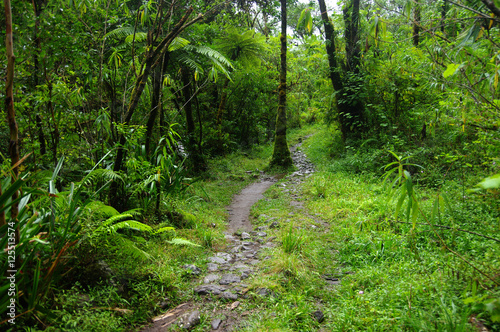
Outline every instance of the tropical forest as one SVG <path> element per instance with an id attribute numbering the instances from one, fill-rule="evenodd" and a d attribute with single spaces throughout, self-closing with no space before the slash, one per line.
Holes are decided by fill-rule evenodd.
<path id="1" fill-rule="evenodd" d="M 500 331 L 500 0 L 4 0 L 5 15 L 0 15 L 0 94 L 4 103 L 0 126 L 0 331 L 237 331 Z"/>

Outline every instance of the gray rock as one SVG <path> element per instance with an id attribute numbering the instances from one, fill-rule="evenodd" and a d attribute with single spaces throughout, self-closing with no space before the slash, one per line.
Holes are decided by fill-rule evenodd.
<path id="1" fill-rule="evenodd" d="M 188 273 L 193 275 L 197 275 L 201 274 L 202 271 L 196 265 L 190 264 L 188 264 L 181 267 L 188 271 Z"/>
<path id="2" fill-rule="evenodd" d="M 264 231 L 268 229 L 268 226 L 260 226 L 255 229 L 258 231 Z"/>
<path id="3" fill-rule="evenodd" d="M 220 264 L 225 264 L 226 262 L 226 260 L 221 257 L 210 257 L 208 258 L 211 262 L 215 263 Z"/>
<path id="4" fill-rule="evenodd" d="M 312 315 L 314 318 L 318 323 L 322 323 L 324 320 L 324 315 L 322 311 L 320 310 L 318 310 L 314 312 L 313 311 Z"/>
<path id="5" fill-rule="evenodd" d="M 275 221 L 271 223 L 269 227 L 272 229 L 275 228 L 279 228 L 280 226 L 279 222 Z"/>
<path id="6" fill-rule="evenodd" d="M 224 275 L 223 275 L 219 282 L 220 285 L 228 285 L 232 283 L 239 283 L 241 280 L 240 276 L 239 276 L 232 274 L 226 274 Z"/>
<path id="7" fill-rule="evenodd" d="M 207 266 L 207 270 L 211 272 L 217 271 L 218 269 L 218 265 L 213 263 L 208 263 Z"/>
<path id="8" fill-rule="evenodd" d="M 241 272 L 241 279 L 245 279 L 249 277 L 251 275 L 251 271 L 249 270 L 245 270 Z"/>
<path id="9" fill-rule="evenodd" d="M 206 276 L 205 275 L 204 282 L 205 284 L 209 284 L 219 279 L 220 277 L 219 275 L 215 274 L 210 274 Z"/>
<path id="10" fill-rule="evenodd" d="M 181 317 L 180 326 L 184 329 L 190 329 L 196 325 L 200 322 L 200 312 L 197 310 L 190 312 Z"/>
<path id="11" fill-rule="evenodd" d="M 212 330 L 218 330 L 222 321 L 221 319 L 214 319 L 211 323 Z"/>
<path id="12" fill-rule="evenodd" d="M 267 235 L 267 233 L 265 232 L 257 232 L 257 234 L 256 235 L 260 237 L 266 237 Z"/>
<path id="13" fill-rule="evenodd" d="M 225 288 L 221 286 L 211 284 L 209 285 L 204 285 L 198 286 L 194 288 L 194 292 L 200 295 L 210 295 L 208 294 L 218 295 L 225 291 Z"/>
<path id="14" fill-rule="evenodd" d="M 232 267 L 235 269 L 248 269 L 248 265 L 241 263 L 237 263 Z"/>
<path id="15" fill-rule="evenodd" d="M 242 250 L 242 246 L 238 245 L 238 246 L 233 247 L 231 250 L 232 253 L 237 253 Z"/>
<path id="16" fill-rule="evenodd" d="M 249 239 L 251 238 L 250 234 L 246 232 L 242 232 L 241 235 L 241 239 L 244 240 Z"/>
<path id="17" fill-rule="evenodd" d="M 227 262 L 231 260 L 232 258 L 232 256 L 228 253 L 222 252 L 220 252 L 215 255 L 218 257 L 224 258 L 223 259 Z"/>
<path id="18" fill-rule="evenodd" d="M 226 291 L 219 295 L 219 297 L 222 299 L 231 300 L 236 300 L 238 299 L 238 295 L 233 293 L 229 291 Z"/>

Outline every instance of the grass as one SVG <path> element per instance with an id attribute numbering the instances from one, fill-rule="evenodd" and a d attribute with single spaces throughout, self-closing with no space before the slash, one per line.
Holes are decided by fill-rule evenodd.
<path id="1" fill-rule="evenodd" d="M 499 237 L 499 215 L 494 197 L 464 194 L 465 184 L 472 185 L 477 178 L 446 181 L 438 190 L 433 186 L 417 186 L 419 205 L 427 217 L 419 216 L 415 227 L 405 223 L 405 211 L 396 223 L 393 210 L 396 202 L 389 200 L 381 180 L 382 171 L 378 165 L 390 162 L 390 155 L 378 150 L 356 150 L 340 145 L 338 133 L 321 126 L 313 126 L 292 131 L 289 135 L 290 145 L 311 134 L 301 147 L 316 165 L 317 171 L 300 184 L 290 184 L 284 177 L 267 191 L 264 199 L 254 205 L 251 214 L 255 226 L 267 226 L 277 221 L 278 227 L 266 229 L 268 236 L 276 236 L 276 246 L 263 252 L 262 270 L 246 281 L 249 285 L 248 298 L 235 311 L 245 317 L 241 331 L 474 331 L 468 321 L 473 313 L 492 330 L 500 330 L 500 325 L 494 319 L 500 293 L 492 281 L 477 272 L 470 264 L 479 267 L 496 281 L 500 267 L 500 245 L 476 235 L 450 229 L 439 229 L 419 224 L 432 223 Z M 159 304 L 166 303 L 167 309 L 197 298 L 192 294 L 193 278 L 182 266 L 193 263 L 204 270 L 208 256 L 225 248 L 223 233 L 226 227 L 226 208 L 234 194 L 254 180 L 267 165 L 273 146 L 268 145 L 210 161 L 210 170 L 181 197 L 164 202 L 164 211 L 181 211 L 175 225 L 166 218 L 157 221 L 157 227 L 176 226 L 175 235 L 147 236 L 136 244 L 152 258 L 141 262 L 130 259 L 126 252 L 108 252 L 105 243 L 97 250 L 82 245 L 76 255 L 97 256 L 108 264 L 114 275 L 114 281 L 73 282 L 58 287 L 50 304 L 53 317 L 39 317 L 50 325 L 45 330 L 114 331 L 125 331 L 164 311 Z M 443 208 L 436 218 L 430 218 L 437 192 L 447 192 L 453 213 Z M 167 243 L 173 236 L 183 238 L 201 246 L 178 246 Z M 437 166 L 424 168 L 425 179 L 438 179 Z M 228 303 L 215 299 L 206 303 L 206 310 L 216 310 Z M 210 318 L 202 314 L 202 321 L 193 331 L 204 331 L 210 327 Z M 291 204 L 290 188 L 298 191 L 302 207 Z M 259 288 L 270 289 L 272 296 L 258 296 Z M 319 310 L 325 315 L 324 321 L 319 323 L 313 314 Z M 286 171 L 274 169 L 275 175 Z M 452 252 L 460 253 L 465 261 Z"/>
<path id="2" fill-rule="evenodd" d="M 304 142 L 302 148 L 315 163 L 318 171 L 297 187 L 302 193 L 303 209 L 291 208 L 289 193 L 279 183 L 268 192 L 265 200 L 256 204 L 252 212 L 257 225 L 268 225 L 272 220 L 279 222 L 283 228 L 269 232 L 281 239 L 282 245 L 270 253 L 270 259 L 266 263 L 267 273 L 260 278 L 260 283 L 275 283 L 284 295 L 275 300 L 262 303 L 261 316 L 269 316 L 279 308 L 287 308 L 295 314 L 275 318 L 270 321 L 255 319 L 247 331 L 276 330 L 305 331 L 309 330 L 338 331 L 366 330 L 377 331 L 472 331 L 476 328 L 467 322 L 473 313 L 493 330 L 500 328 L 491 318 L 495 309 L 488 311 L 473 294 L 480 294 L 491 301 L 499 296 L 498 287 L 449 250 L 459 253 L 475 265 L 483 267 L 493 279 L 500 266 L 498 258 L 499 245 L 470 234 L 418 225 L 414 229 L 411 224 L 395 223 L 393 218 L 395 202 L 389 201 L 381 181 L 382 170 L 371 170 L 366 167 L 360 172 L 358 166 L 370 160 L 362 153 L 351 155 L 347 160 L 338 155 L 335 134 L 326 128 L 316 128 L 316 134 Z M 475 230 L 483 234 L 498 234 L 498 211 L 481 196 L 463 196 L 463 178 L 459 181 L 446 181 L 439 191 L 448 192 L 454 216 L 443 208 L 439 220 L 429 220 L 437 192 L 435 188 L 417 187 L 421 209 L 427 216 L 418 218 L 417 223 L 438 223 L 468 230 Z M 319 325 L 310 314 L 319 308 L 326 316 L 325 322 Z M 341 280 L 339 285 L 331 285 L 325 280 L 324 275 Z M 292 297 L 300 297 L 306 305 L 295 307 Z M 305 230 L 307 237 L 303 242 L 296 228 Z M 329 225 L 328 229 L 315 222 L 318 218 Z M 346 166 L 350 162 L 355 171 L 351 172 Z M 426 177 L 438 178 L 436 173 Z M 337 159 L 328 158 L 337 154 Z M 403 212 L 401 221 L 406 220 Z"/>

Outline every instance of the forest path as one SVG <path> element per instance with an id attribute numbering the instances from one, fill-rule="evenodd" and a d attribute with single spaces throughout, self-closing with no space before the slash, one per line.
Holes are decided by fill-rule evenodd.
<path id="1" fill-rule="evenodd" d="M 261 255 L 262 249 L 274 247 L 276 236 L 268 237 L 265 229 L 276 227 L 277 221 L 272 223 L 268 226 L 258 227 L 254 231 L 250 218 L 251 207 L 260 199 L 264 198 L 263 194 L 278 180 L 261 173 L 261 178 L 259 182 L 249 185 L 238 194 L 234 196 L 231 204 L 227 209 L 230 215 L 226 236 L 227 245 L 224 250 L 215 254 L 207 265 L 207 273 L 202 275 L 201 270 L 194 265 L 184 266 L 195 275 L 200 276 L 198 285 L 193 288 L 194 293 L 202 297 L 200 301 L 185 303 L 153 319 L 153 326 L 141 331 L 165 331 L 195 328 L 200 331 L 198 324 L 202 323 L 200 318 L 208 319 L 203 322 L 206 327 L 203 331 L 216 331 L 231 332 L 241 330 L 247 317 L 253 315 L 257 309 L 241 310 L 240 304 L 251 297 L 248 293 L 249 285 L 245 283 L 245 279 L 256 276 L 262 271 L 259 267 L 261 262 L 265 258 Z M 285 180 L 281 185 L 286 187 L 292 199 L 290 203 L 290 209 L 303 209 L 302 202 L 298 201 L 300 195 L 297 186 L 314 172 L 314 166 L 298 148 L 302 143 L 301 139 L 299 143 L 290 148 L 294 164 L 297 170 L 287 176 Z M 253 290 L 255 296 L 273 296 L 272 290 L 264 288 Z"/>

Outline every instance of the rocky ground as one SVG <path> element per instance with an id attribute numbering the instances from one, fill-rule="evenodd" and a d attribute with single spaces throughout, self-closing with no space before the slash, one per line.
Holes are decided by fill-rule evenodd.
<path id="1" fill-rule="evenodd" d="M 185 303 L 153 319 L 153 325 L 141 331 L 149 332 L 182 329 L 191 329 L 200 323 L 200 316 L 209 317 L 211 331 L 238 331 L 241 325 L 252 312 L 242 312 L 237 309 L 241 303 L 253 296 L 273 296 L 272 291 L 266 288 L 253 289 L 250 293 L 248 279 L 259 275 L 261 262 L 265 259 L 263 251 L 277 245 L 275 236 L 268 237 L 266 230 L 280 227 L 280 221 L 270 217 L 268 225 L 253 229 L 249 216 L 251 206 L 264 197 L 263 193 L 277 180 L 261 174 L 261 180 L 249 186 L 233 198 L 232 204 L 227 208 L 230 216 L 226 240 L 228 244 L 224 251 L 217 253 L 209 259 L 206 273 L 194 265 L 187 265 L 183 267 L 198 279 L 198 284 L 194 287 L 193 292 L 201 297 L 202 301 Z M 291 148 L 293 162 L 297 170 L 288 176 L 280 185 L 284 186 L 292 199 L 291 204 L 291 209 L 303 209 L 302 203 L 298 200 L 300 196 L 297 186 L 314 172 L 314 166 L 298 148 L 301 143 Z M 323 319 L 323 314 L 319 311 L 312 314 L 319 320 Z M 216 299 L 222 300 L 226 305 L 213 305 Z M 318 223 L 322 223 L 320 219 L 309 216 Z"/>

